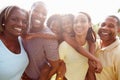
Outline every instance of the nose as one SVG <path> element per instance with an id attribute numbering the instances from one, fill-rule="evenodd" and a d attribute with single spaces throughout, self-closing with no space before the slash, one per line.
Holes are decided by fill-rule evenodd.
<path id="1" fill-rule="evenodd" d="M 81 22 L 77 22 L 76 24 L 77 26 L 81 26 L 82 25 Z"/>
<path id="2" fill-rule="evenodd" d="M 21 27 L 23 24 L 23 22 L 22 21 L 19 21 L 18 20 L 17 25 Z"/>

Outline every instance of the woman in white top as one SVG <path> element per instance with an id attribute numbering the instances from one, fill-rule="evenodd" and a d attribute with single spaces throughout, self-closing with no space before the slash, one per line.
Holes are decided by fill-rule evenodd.
<path id="1" fill-rule="evenodd" d="M 0 80 L 20 80 L 23 73 L 28 64 L 28 58 L 26 53 L 24 49 L 22 44 L 20 35 L 25 31 L 27 27 L 28 14 L 25 10 L 18 8 L 20 7 L 14 6 L 9 6 L 7 7 L 1 11 L 0 16 L 0 31 L 1 29 L 0 36 Z"/>

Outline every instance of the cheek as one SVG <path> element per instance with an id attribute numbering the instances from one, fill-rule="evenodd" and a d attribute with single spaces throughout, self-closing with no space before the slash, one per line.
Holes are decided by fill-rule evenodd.
<path id="1" fill-rule="evenodd" d="M 114 36 L 118 35 L 117 34 L 117 30 L 111 30 L 111 37 Z"/>
<path id="2" fill-rule="evenodd" d="M 10 29 L 11 27 L 11 21 L 10 21 L 6 23 L 5 24 L 5 25 L 4 29 L 7 30 L 5 29 Z"/>
<path id="3" fill-rule="evenodd" d="M 23 30 L 27 30 L 28 29 L 28 25 L 23 25 Z"/>
<path id="4" fill-rule="evenodd" d="M 88 25 L 82 25 L 80 28 L 82 32 L 86 33 L 88 30 Z"/>
<path id="5" fill-rule="evenodd" d="M 15 30 L 11 27 L 10 26 L 6 26 L 5 29 L 6 32 L 13 33 L 14 31 Z"/>

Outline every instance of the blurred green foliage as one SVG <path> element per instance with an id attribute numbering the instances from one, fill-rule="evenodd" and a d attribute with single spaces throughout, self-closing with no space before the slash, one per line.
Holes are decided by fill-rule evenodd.
<path id="1" fill-rule="evenodd" d="M 120 9 L 118 9 L 118 13 L 120 13 Z"/>
<path id="2" fill-rule="evenodd" d="M 99 23 L 95 24 L 93 24 L 93 29 L 97 35 L 98 32 L 99 26 Z"/>

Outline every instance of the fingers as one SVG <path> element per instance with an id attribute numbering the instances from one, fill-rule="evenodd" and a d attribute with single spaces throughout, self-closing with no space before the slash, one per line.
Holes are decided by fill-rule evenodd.
<path id="1" fill-rule="evenodd" d="M 98 64 L 95 70 L 96 73 L 100 73 L 101 72 L 103 68 L 101 64 Z"/>
<path id="2" fill-rule="evenodd" d="M 99 61 L 97 62 L 93 61 L 89 61 L 90 68 L 91 67 L 95 68 L 93 69 L 96 73 L 100 73 L 101 72 L 103 68 L 101 63 Z"/>

